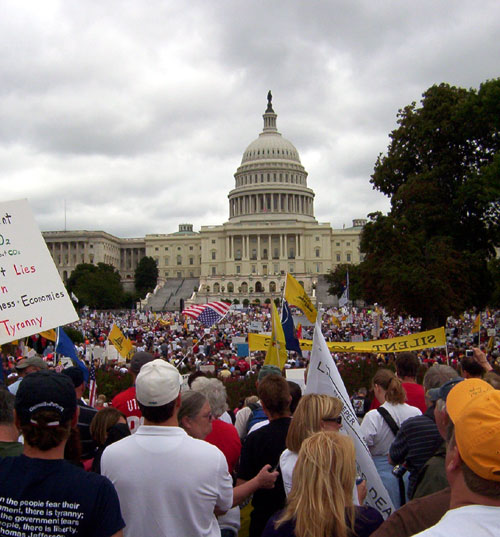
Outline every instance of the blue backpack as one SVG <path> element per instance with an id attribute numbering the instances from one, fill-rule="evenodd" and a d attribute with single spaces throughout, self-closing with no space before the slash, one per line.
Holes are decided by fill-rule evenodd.
<path id="1" fill-rule="evenodd" d="M 250 416 L 247 423 L 247 432 L 257 423 L 268 419 L 267 415 L 264 412 L 262 406 L 258 403 L 250 403 L 248 408 L 251 408 L 252 412 Z"/>

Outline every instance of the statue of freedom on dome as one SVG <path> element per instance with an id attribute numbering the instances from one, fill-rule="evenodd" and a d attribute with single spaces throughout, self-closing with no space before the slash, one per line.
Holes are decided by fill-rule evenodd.
<path id="1" fill-rule="evenodd" d="M 266 112 L 273 112 L 272 103 L 272 95 L 271 90 L 269 90 L 267 96 L 268 105 L 267 108 Z"/>

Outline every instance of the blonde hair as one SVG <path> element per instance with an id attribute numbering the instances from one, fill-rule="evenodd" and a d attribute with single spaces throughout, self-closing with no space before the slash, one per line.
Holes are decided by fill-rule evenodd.
<path id="1" fill-rule="evenodd" d="M 356 473 L 354 444 L 351 438 L 334 431 L 323 431 L 314 434 L 303 441 L 293 473 L 292 488 L 282 515 L 275 523 L 276 528 L 290 520 L 295 520 L 295 537 L 348 537 L 346 514 L 353 531 L 355 519 L 352 495 Z"/>
<path id="2" fill-rule="evenodd" d="M 329 417 L 336 417 L 340 415 L 343 406 L 341 401 L 338 398 L 321 394 L 307 394 L 300 399 L 289 428 L 286 440 L 286 447 L 293 452 L 298 453 L 304 440 L 316 432 L 321 431 L 321 419 Z"/>
<path id="3" fill-rule="evenodd" d="M 385 390 L 385 400 L 390 403 L 395 404 L 401 404 L 405 403 L 406 397 L 406 393 L 399 378 L 389 369 L 379 369 L 375 374 L 373 380 L 373 385 L 377 385 L 381 387 Z"/>

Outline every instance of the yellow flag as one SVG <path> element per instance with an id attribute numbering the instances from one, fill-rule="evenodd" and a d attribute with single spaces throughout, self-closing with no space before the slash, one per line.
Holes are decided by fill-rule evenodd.
<path id="1" fill-rule="evenodd" d="M 285 298 L 290 305 L 293 305 L 301 309 L 311 323 L 316 323 L 317 311 L 301 284 L 289 273 L 287 273 L 285 292 Z"/>
<path id="2" fill-rule="evenodd" d="M 127 339 L 115 323 L 113 325 L 108 337 L 109 341 L 115 346 L 121 356 L 127 359 L 133 350 L 133 347 L 131 342 L 128 338 Z"/>
<path id="3" fill-rule="evenodd" d="M 475 319 L 473 325 L 472 330 L 471 328 L 471 333 L 479 333 L 480 331 L 480 325 L 481 321 L 480 314 L 478 314 Z"/>
<path id="4" fill-rule="evenodd" d="M 487 351 L 489 352 L 493 352 L 494 348 L 494 337 L 490 337 L 487 346 Z"/>
<path id="5" fill-rule="evenodd" d="M 332 324 L 334 324 L 338 327 L 341 328 L 341 324 L 339 320 L 336 316 L 332 316 L 331 319 Z"/>
<path id="6" fill-rule="evenodd" d="M 270 341 L 268 346 L 264 365 L 274 365 L 282 369 L 283 369 L 287 359 L 286 343 L 282 325 L 277 310 L 276 306 L 273 301 L 271 304 L 272 310 L 271 318 L 272 330 Z"/>
<path id="7" fill-rule="evenodd" d="M 53 328 L 52 330 L 48 330 L 46 331 L 40 332 L 40 336 L 45 337 L 43 338 L 53 341 L 54 343 L 57 339 L 56 331 Z"/>

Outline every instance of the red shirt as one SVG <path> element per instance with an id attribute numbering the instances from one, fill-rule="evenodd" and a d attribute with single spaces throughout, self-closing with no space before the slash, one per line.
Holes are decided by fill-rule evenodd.
<path id="1" fill-rule="evenodd" d="M 206 441 L 219 448 L 225 456 L 228 464 L 228 469 L 230 473 L 232 473 L 236 464 L 239 459 L 241 450 L 241 442 L 237 430 L 234 426 L 219 419 L 215 419 L 212 423 L 212 431 L 205 439 Z"/>
<path id="2" fill-rule="evenodd" d="M 136 389 L 134 385 L 126 390 L 118 394 L 112 399 L 111 406 L 122 412 L 126 417 L 128 426 L 132 434 L 135 433 L 139 425 L 143 423 L 142 414 L 138 406 L 136 398 Z"/>
<path id="3" fill-rule="evenodd" d="M 415 383 L 407 382 L 403 382 L 402 385 L 406 392 L 407 396 L 406 401 L 408 405 L 414 406 L 420 409 L 422 413 L 426 413 L 427 407 L 425 401 L 425 392 L 423 386 L 419 384 Z"/>

